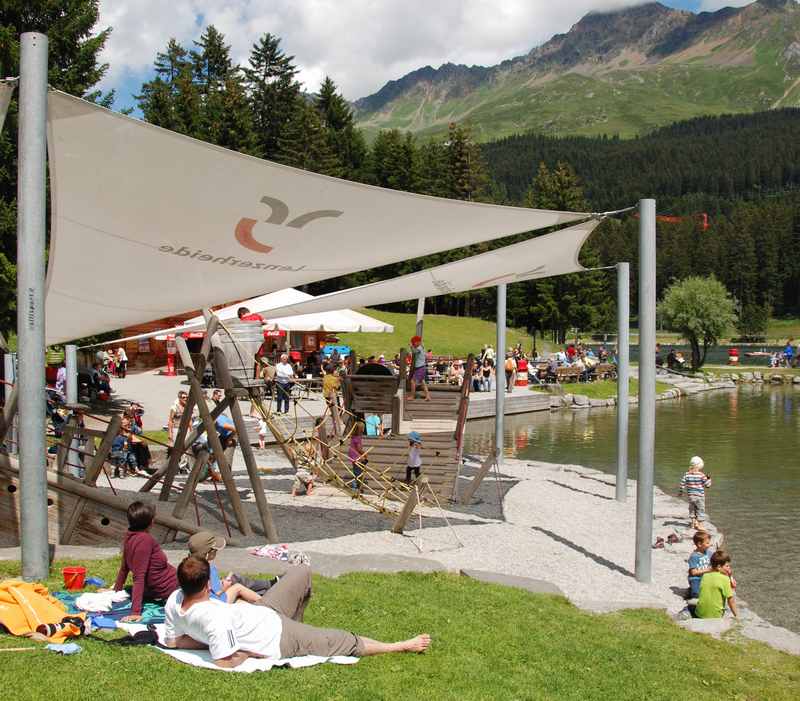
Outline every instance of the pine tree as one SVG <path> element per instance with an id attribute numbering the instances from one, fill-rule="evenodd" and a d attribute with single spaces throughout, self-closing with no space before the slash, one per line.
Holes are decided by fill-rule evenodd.
<path id="1" fill-rule="evenodd" d="M 230 55 L 230 46 L 225 44 L 224 36 L 211 24 L 203 33 L 198 41 L 194 42 L 196 49 L 191 51 L 190 55 L 195 82 L 197 82 L 202 95 L 207 96 L 223 89 L 226 80 L 234 69 Z"/>
<path id="2" fill-rule="evenodd" d="M 165 51 L 157 54 L 154 64 L 155 78 L 143 84 L 140 93 L 136 98 L 145 121 L 177 132 L 200 138 L 201 92 L 194 80 L 194 65 L 189 52 L 174 39 L 170 39 Z"/>
<path id="3" fill-rule="evenodd" d="M 488 176 L 479 147 L 472 141 L 469 129 L 452 122 L 449 126 L 448 137 L 446 147 L 449 172 L 449 196 L 456 199 L 467 200 L 480 200 L 485 193 L 485 188 L 488 182 Z"/>
<path id="4" fill-rule="evenodd" d="M 330 145 L 343 165 L 343 177 L 348 179 L 359 180 L 366 176 L 365 169 L 367 158 L 367 147 L 362 133 L 355 126 L 353 112 L 343 96 L 338 92 L 335 84 L 331 78 L 326 76 L 314 101 L 324 126 L 327 130 Z"/>
<path id="5" fill-rule="evenodd" d="M 296 100 L 300 94 L 300 85 L 295 79 L 298 70 L 293 63 L 294 57 L 285 55 L 280 48 L 280 39 L 267 32 L 252 48 L 248 66 L 244 68 L 246 87 L 249 97 L 258 147 L 259 156 L 272 160 L 277 156 L 279 149 L 279 141 L 288 122 L 294 113 Z"/>
<path id="6" fill-rule="evenodd" d="M 326 132 L 316 109 L 299 96 L 295 101 L 294 109 L 289 120 L 283 129 L 278 144 L 277 160 L 282 163 L 294 167 L 340 178 L 342 171 L 341 163 L 329 144 Z"/>
<path id="7" fill-rule="evenodd" d="M 448 161 L 448 155 L 446 147 L 442 142 L 431 139 L 419 148 L 420 193 L 444 198 L 450 196 Z"/>
<path id="8" fill-rule="evenodd" d="M 573 327 L 585 330 L 608 324 L 613 315 L 611 308 L 613 297 L 610 288 L 608 273 L 603 271 L 591 271 L 552 278 L 526 283 L 527 293 L 532 302 L 529 308 L 528 328 L 541 330 L 550 329 L 553 333 L 553 338 L 558 344 L 566 341 L 567 331 Z M 560 161 L 553 171 L 541 162 L 536 176 L 526 194 L 525 203 L 528 207 L 566 211 L 584 211 L 588 208 L 580 182 L 571 166 Z M 589 269 L 600 266 L 600 256 L 590 240 L 581 248 L 580 263 Z"/>
<path id="9" fill-rule="evenodd" d="M 370 182 L 383 187 L 410 192 L 416 192 L 419 184 L 418 157 L 414 136 L 409 133 L 404 134 L 398 130 L 380 131 L 373 145 L 370 162 Z"/>

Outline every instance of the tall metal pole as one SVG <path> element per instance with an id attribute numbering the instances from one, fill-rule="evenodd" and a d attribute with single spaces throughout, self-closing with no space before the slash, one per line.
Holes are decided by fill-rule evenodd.
<path id="1" fill-rule="evenodd" d="M 655 362 L 656 330 L 656 202 L 652 199 L 640 200 L 639 259 L 639 399 L 638 403 L 639 423 L 638 446 L 639 462 L 637 484 L 636 523 L 636 547 L 635 574 L 638 581 L 648 583 L 652 581 L 651 550 L 653 531 L 653 507 L 656 367 Z"/>
<path id="2" fill-rule="evenodd" d="M 616 500 L 625 503 L 627 495 L 628 453 L 629 394 L 629 325 L 630 309 L 629 298 L 630 276 L 630 266 L 628 262 L 617 263 L 617 310 L 618 322 L 617 347 L 617 444 Z"/>
<path id="3" fill-rule="evenodd" d="M 421 336 L 423 335 L 423 326 L 425 307 L 425 297 L 418 299 L 417 311 L 416 318 L 416 329 L 415 331 L 416 335 Z"/>
<path id="4" fill-rule="evenodd" d="M 78 387 L 77 364 L 77 346 L 69 344 L 65 346 L 66 395 L 66 403 L 73 404 L 78 402 Z"/>
<path id="5" fill-rule="evenodd" d="M 495 443 L 495 455 L 497 467 L 501 466 L 503 461 L 504 431 L 505 360 L 506 335 L 506 297 L 507 289 L 506 284 L 499 284 L 497 288 L 496 350 L 495 358 L 496 390 Z"/>
<path id="6" fill-rule="evenodd" d="M 45 426 L 45 327 L 44 306 L 46 198 L 46 125 L 48 62 L 48 40 L 45 34 L 31 32 L 20 35 L 20 54 L 18 165 L 17 296 L 20 498 L 20 536 L 23 579 L 38 580 L 46 578 L 49 572 Z"/>

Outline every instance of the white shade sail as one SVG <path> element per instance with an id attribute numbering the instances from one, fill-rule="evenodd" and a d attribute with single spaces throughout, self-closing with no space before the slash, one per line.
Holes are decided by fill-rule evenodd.
<path id="1" fill-rule="evenodd" d="M 298 314 L 318 313 L 347 306 L 371 306 L 424 297 L 475 290 L 500 284 L 547 277 L 585 270 L 578 260 L 580 248 L 600 222 L 597 218 L 583 223 L 478 255 L 399 277 L 264 310 L 271 317 Z"/>
<path id="2" fill-rule="evenodd" d="M 368 186 L 299 170 L 236 153 L 165 130 L 56 91 L 49 92 L 48 136 L 52 205 L 51 245 L 46 292 L 47 343 L 52 344 L 157 319 L 229 300 L 298 285 L 514 234 L 584 219 L 586 214 L 507 207 L 435 198 Z"/>
<path id="3" fill-rule="evenodd" d="M 17 79 L 10 79 L 8 80 L 0 80 L 0 131 L 2 129 L 12 95 L 17 83 Z"/>
<path id="4" fill-rule="evenodd" d="M 391 333 L 395 330 L 393 326 L 364 314 L 348 309 L 341 309 L 318 313 L 289 316 L 278 318 L 266 318 L 265 328 L 269 330 L 292 331 L 321 331 L 333 333 L 358 332 L 371 333 Z M 276 292 L 258 296 L 220 309 L 214 312 L 223 322 L 237 318 L 237 312 L 240 307 L 245 307 L 252 313 L 263 314 L 267 309 L 314 299 L 311 295 L 292 288 L 288 288 Z M 203 316 L 197 316 L 188 320 L 181 325 L 95 344 L 96 346 L 113 345 L 128 341 L 151 338 L 163 339 L 169 334 L 180 334 L 205 330 L 206 326 Z"/>
<path id="5" fill-rule="evenodd" d="M 380 333 L 393 333 L 393 326 L 363 314 L 347 309 L 338 309 L 318 313 L 278 317 L 266 316 L 266 327 L 271 330 L 294 331 L 357 332 Z M 276 292 L 252 298 L 215 311 L 216 315 L 223 321 L 237 318 L 237 312 L 240 307 L 245 307 L 252 313 L 264 314 L 266 310 L 279 306 L 302 303 L 315 298 L 311 295 L 292 288 L 288 288 Z M 190 330 L 201 330 L 205 328 L 205 322 L 202 315 L 188 320 L 183 326 L 168 331 L 168 333 L 180 333 Z"/>

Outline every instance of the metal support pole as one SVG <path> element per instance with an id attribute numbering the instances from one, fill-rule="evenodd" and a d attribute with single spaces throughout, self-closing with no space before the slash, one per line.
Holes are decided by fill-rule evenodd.
<path id="1" fill-rule="evenodd" d="M 77 363 L 77 346 L 68 344 L 65 348 L 66 392 L 66 403 L 73 404 L 78 402 L 78 386 Z"/>
<path id="2" fill-rule="evenodd" d="M 495 449 L 496 463 L 498 467 L 502 465 L 504 441 L 504 410 L 505 378 L 506 317 L 506 295 L 507 289 L 506 284 L 499 284 L 497 289 L 496 350 L 495 358 L 496 384 Z"/>
<path id="3" fill-rule="evenodd" d="M 656 335 L 656 202 L 652 199 L 640 200 L 639 261 L 639 427 L 638 443 L 639 461 L 637 485 L 636 520 L 636 545 L 635 574 L 638 581 L 649 584 L 652 580 L 651 558 L 652 554 L 653 516 L 654 453 L 655 433 L 655 394 L 656 374 L 655 357 Z"/>
<path id="4" fill-rule="evenodd" d="M 20 54 L 18 161 L 17 294 L 18 372 L 19 404 L 20 530 L 22 573 L 25 580 L 41 580 L 47 578 L 49 570 L 45 427 L 45 329 L 44 304 L 46 203 L 45 199 L 48 42 L 46 35 L 34 32 L 21 34 Z"/>
<path id="5" fill-rule="evenodd" d="M 629 329 L 630 305 L 629 301 L 630 269 L 629 262 L 617 263 L 617 312 L 618 320 L 617 353 L 617 459 L 616 486 L 616 500 L 625 503 L 627 495 L 628 457 L 629 389 Z"/>
<path id="6" fill-rule="evenodd" d="M 416 335 L 422 337 L 423 333 L 423 326 L 425 307 L 425 297 L 418 299 L 417 311 L 416 320 Z"/>

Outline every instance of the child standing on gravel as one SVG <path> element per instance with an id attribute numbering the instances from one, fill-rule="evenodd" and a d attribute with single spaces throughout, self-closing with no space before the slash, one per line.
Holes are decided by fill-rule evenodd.
<path id="1" fill-rule="evenodd" d="M 689 513 L 691 520 L 691 528 L 696 529 L 702 529 L 700 524 L 706 520 L 705 505 L 705 489 L 711 486 L 711 479 L 703 473 L 704 462 L 700 456 L 693 456 L 690 461 L 690 468 L 681 479 L 679 492 L 681 496 L 685 491 L 688 497 L 689 505 Z"/>

